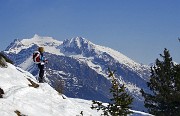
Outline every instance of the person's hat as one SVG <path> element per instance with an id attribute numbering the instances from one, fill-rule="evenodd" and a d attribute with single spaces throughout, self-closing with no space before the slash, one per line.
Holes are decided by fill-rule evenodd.
<path id="1" fill-rule="evenodd" d="M 44 53 L 44 47 L 40 47 L 39 46 L 38 51 L 42 53 L 43 51 Z"/>

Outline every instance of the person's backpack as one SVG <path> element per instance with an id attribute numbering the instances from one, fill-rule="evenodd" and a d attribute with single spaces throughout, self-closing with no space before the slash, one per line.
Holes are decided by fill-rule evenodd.
<path id="1" fill-rule="evenodd" d="M 39 62 L 40 64 L 40 52 L 39 51 L 35 51 L 33 54 L 33 59 L 34 63 L 38 64 Z"/>

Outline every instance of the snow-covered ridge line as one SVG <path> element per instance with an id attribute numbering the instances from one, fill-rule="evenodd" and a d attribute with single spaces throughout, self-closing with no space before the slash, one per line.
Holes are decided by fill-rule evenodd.
<path id="1" fill-rule="evenodd" d="M 49 37 L 44 37 L 38 36 L 36 33 L 33 38 L 28 39 L 24 39 L 20 42 L 24 44 L 23 45 L 37 44 L 41 46 L 47 45 L 48 44 L 50 46 L 57 46 L 63 43 L 59 41 L 54 39 L 55 38 Z"/>
<path id="2" fill-rule="evenodd" d="M 120 62 L 123 63 L 127 64 L 128 66 L 133 65 L 134 67 L 138 67 L 141 66 L 141 65 L 135 62 L 131 59 L 117 51 L 110 48 L 98 45 L 95 44 L 89 41 L 84 38 L 80 37 L 76 37 L 71 39 L 67 39 L 63 41 L 65 42 L 59 41 L 51 37 L 42 37 L 36 34 L 35 33 L 34 37 L 33 37 L 29 39 L 22 39 L 21 41 L 17 39 L 14 41 L 14 45 L 11 45 L 11 47 L 7 47 L 9 48 L 5 51 L 7 51 L 9 50 L 9 52 L 16 53 L 16 54 L 20 52 L 22 49 L 26 49 L 30 47 L 35 44 L 38 46 L 42 46 L 46 48 L 46 52 L 51 52 L 55 51 L 54 53 L 58 55 L 62 54 L 64 53 L 60 53 L 60 50 L 56 47 L 61 46 L 62 46 L 62 43 L 65 46 L 73 47 L 74 43 L 75 44 L 79 47 L 81 47 L 82 43 L 84 44 L 85 43 L 87 44 L 89 49 L 95 49 L 97 53 L 98 51 L 102 52 L 105 52 L 109 54 L 115 59 Z"/>
<path id="3" fill-rule="evenodd" d="M 115 59 L 120 62 L 126 64 L 128 66 L 135 66 L 133 68 L 143 67 L 147 67 L 149 66 L 138 64 L 140 63 L 137 63 L 131 59 L 124 55 L 118 51 L 114 50 L 110 48 L 98 45 L 95 46 L 99 49 L 99 50 L 103 52 L 107 52 L 109 54 Z"/>
<path id="4" fill-rule="evenodd" d="M 33 38 L 28 39 L 24 39 L 20 40 L 19 39 L 15 39 L 15 41 L 10 44 L 5 51 L 7 53 L 13 53 L 18 54 L 21 50 L 30 48 L 31 47 L 34 45 L 41 46 L 45 48 L 46 52 L 52 53 L 53 54 L 62 55 L 64 54 L 60 53 L 60 50 L 56 48 L 59 46 L 64 42 L 56 40 L 51 37 L 44 37 L 38 36 L 36 33 Z"/>

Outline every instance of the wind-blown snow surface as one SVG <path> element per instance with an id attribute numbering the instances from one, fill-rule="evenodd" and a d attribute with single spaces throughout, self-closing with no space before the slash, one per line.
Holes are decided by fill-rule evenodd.
<path id="1" fill-rule="evenodd" d="M 76 116 L 80 115 L 81 111 L 83 111 L 84 116 L 100 116 L 101 110 L 99 113 L 95 110 L 91 110 L 90 107 L 92 103 L 91 101 L 84 100 L 82 99 L 68 98 L 64 96 L 67 99 L 63 99 L 62 95 L 58 94 L 53 88 L 46 83 L 40 83 L 38 88 L 27 86 L 31 83 L 26 79 L 30 79 L 34 82 L 37 83 L 34 76 L 33 77 L 30 73 L 23 70 L 10 64 L 8 64 L 8 68 L 0 68 L 0 88 L 4 90 L 5 94 L 3 94 L 3 98 L 0 98 L 0 116 L 17 116 L 14 111 L 18 110 L 19 111 L 23 114 L 27 116 Z M 141 112 L 136 111 L 132 111 L 137 113 L 133 114 L 134 115 L 149 115 L 149 114 Z"/>

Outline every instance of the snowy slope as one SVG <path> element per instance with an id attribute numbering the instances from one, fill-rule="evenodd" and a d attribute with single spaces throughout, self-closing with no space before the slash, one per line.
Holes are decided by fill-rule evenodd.
<path id="1" fill-rule="evenodd" d="M 43 84 L 38 84 L 41 85 L 37 88 L 30 87 L 27 85 L 31 83 L 26 79 L 28 78 L 37 83 L 33 76 L 29 73 L 25 71 L 10 64 L 8 64 L 8 68 L 0 68 L 0 88 L 4 90 L 5 94 L 4 93 L 3 98 L 0 98 L 0 116 L 15 116 L 17 115 L 13 112 L 17 110 L 19 111 L 23 114 L 29 116 L 73 116 L 80 115 L 80 112 L 83 111 L 85 116 L 86 115 L 91 115 L 95 116 L 100 114 L 95 111 L 90 109 L 91 103 L 91 101 L 89 101 L 78 99 L 69 98 L 63 99 L 61 94 L 60 96 L 52 87 L 45 83 Z"/>
<path id="2" fill-rule="evenodd" d="M 148 90 L 146 83 L 148 81 L 149 73 L 149 67 L 135 62 L 131 59 L 117 51 L 110 48 L 94 44 L 86 39 L 81 37 L 76 37 L 71 39 L 67 39 L 63 41 L 56 40 L 51 37 L 42 37 L 37 35 L 33 35 L 35 36 L 29 39 L 16 40 L 9 45 L 4 52 L 13 60 L 16 66 L 20 67 L 25 70 L 36 76 L 38 75 L 38 71 L 35 65 L 32 60 L 32 54 L 39 46 L 43 46 L 45 49 L 45 55 L 50 62 L 46 65 L 46 71 L 45 76 L 50 85 L 54 87 L 60 79 L 65 82 L 65 91 L 64 93 L 66 96 L 80 98 L 90 100 L 99 100 L 105 102 L 109 102 L 110 95 L 109 94 L 109 89 L 111 85 L 110 80 L 108 76 L 108 68 L 109 66 L 112 70 L 116 70 L 116 76 L 121 84 L 125 84 L 127 90 L 134 98 L 133 109 L 145 111 L 143 99 L 141 95 L 140 90 L 142 87 L 144 90 Z"/>
<path id="3" fill-rule="evenodd" d="M 3 98 L 0 98 L 0 116 L 17 116 L 14 111 L 18 111 L 27 116 L 80 116 L 81 111 L 83 111 L 84 116 L 100 116 L 101 111 L 99 112 L 90 109 L 90 107 L 92 103 L 91 101 L 84 100 L 82 99 L 68 98 L 64 96 L 67 99 L 63 99 L 62 95 L 58 94 L 55 90 L 46 83 L 40 84 L 36 82 L 35 77 L 30 74 L 30 73 L 23 70 L 10 64 L 8 64 L 8 68 L 0 68 L 0 88 L 4 90 L 5 94 L 4 93 Z M 30 83 L 27 79 L 27 78 L 40 85 L 38 86 L 40 87 L 36 88 L 28 86 Z M 132 110 L 134 113 L 135 111 L 134 116 L 142 116 L 146 115 L 146 116 L 150 115 L 146 113 Z"/>

